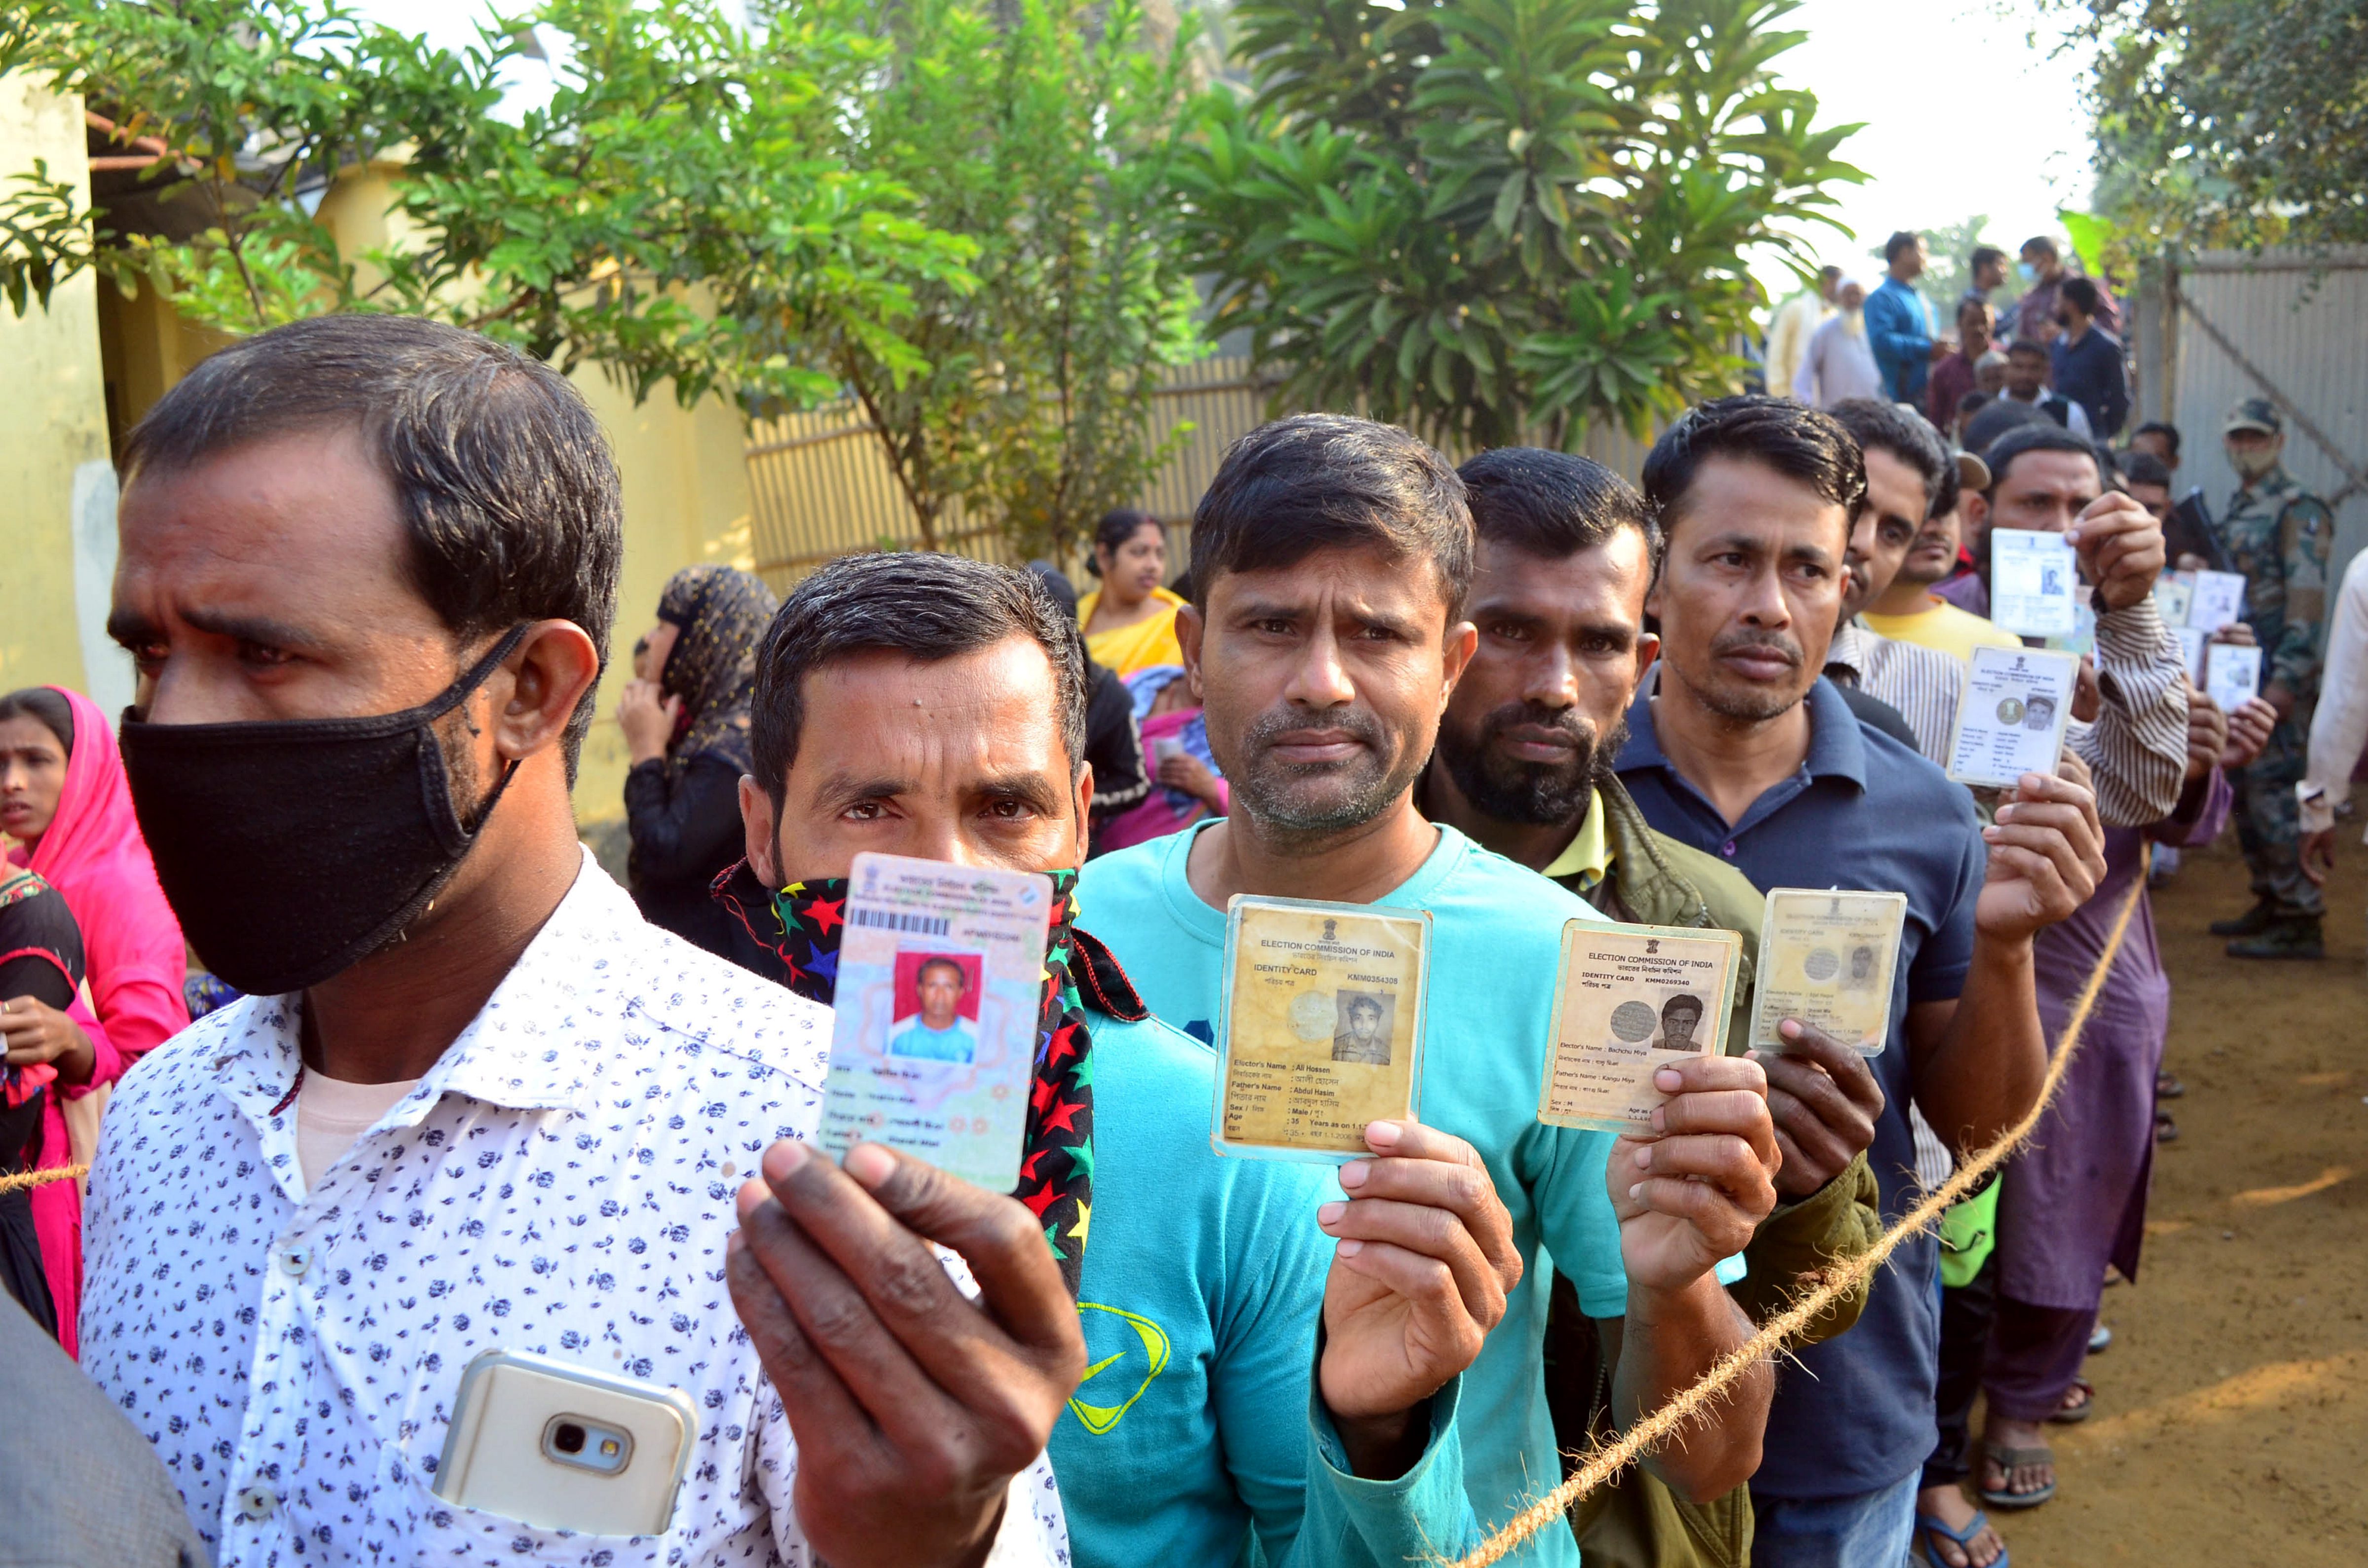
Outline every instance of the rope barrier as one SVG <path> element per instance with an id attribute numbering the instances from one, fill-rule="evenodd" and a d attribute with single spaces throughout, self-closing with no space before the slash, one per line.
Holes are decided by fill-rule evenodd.
<path id="1" fill-rule="evenodd" d="M 90 1166 L 85 1164 L 0 1176 L 0 1197 L 60 1180 L 77 1179 L 89 1174 Z"/>
<path id="2" fill-rule="evenodd" d="M 1773 1355 L 1831 1305 L 1871 1278 L 1898 1247 L 1933 1223 L 2025 1142 L 2053 1101 L 2145 892 L 2150 852 L 2142 854 L 2129 895 L 2120 911 L 2098 964 L 2077 999 L 2033 1107 L 1991 1145 L 1964 1163 L 1953 1176 L 1891 1226 L 1865 1255 L 1836 1271 L 1719 1362 L 1700 1381 L 1588 1458 L 1567 1480 L 1454 1563 L 1452 1568 L 1488 1568 L 1567 1513 L 1568 1507 L 1665 1439 L 1725 1392 L 1763 1358 Z"/>

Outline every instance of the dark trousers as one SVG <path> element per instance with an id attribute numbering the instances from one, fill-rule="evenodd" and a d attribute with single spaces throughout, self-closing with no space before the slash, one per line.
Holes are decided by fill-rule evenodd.
<path id="1" fill-rule="evenodd" d="M 1936 1408 L 1939 1439 L 1924 1468 L 1920 1486 L 1928 1488 L 1956 1483 L 1970 1475 L 1973 1451 L 1970 1426 L 1973 1409 L 1983 1384 L 1997 1297 L 1998 1256 L 1994 1251 L 1972 1280 L 1961 1288 L 1942 1288 Z"/>

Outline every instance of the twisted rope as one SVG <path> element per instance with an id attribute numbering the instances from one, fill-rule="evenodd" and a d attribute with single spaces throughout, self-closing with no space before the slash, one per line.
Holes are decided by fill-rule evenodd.
<path id="1" fill-rule="evenodd" d="M 90 1166 L 85 1164 L 0 1176 L 0 1197 L 60 1180 L 77 1179 L 89 1174 Z"/>
<path id="2" fill-rule="evenodd" d="M 1454 1568 L 1489 1568 L 1567 1512 L 1569 1507 L 1668 1437 L 1724 1392 L 1762 1358 L 1775 1354 L 1826 1310 L 1872 1277 L 1898 1247 L 1938 1221 L 1943 1212 L 1973 1190 L 2030 1136 L 2053 1101 L 2140 902 L 2146 894 L 2148 853 L 2143 854 L 2128 896 L 2121 909 L 2099 962 L 2076 1000 L 2033 1107 L 1993 1143 L 1963 1164 L 1953 1176 L 1891 1226 L 1865 1255 L 1836 1271 L 1721 1360 L 1701 1380 L 1586 1460 L 1569 1478 L 1454 1563 Z"/>

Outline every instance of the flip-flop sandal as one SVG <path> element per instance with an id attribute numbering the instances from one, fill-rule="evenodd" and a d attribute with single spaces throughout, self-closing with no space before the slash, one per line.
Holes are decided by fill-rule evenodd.
<path id="1" fill-rule="evenodd" d="M 1986 1514 L 1978 1509 L 1962 1533 L 1951 1528 L 1944 1521 L 1933 1516 L 1918 1512 L 1916 1517 L 1916 1554 L 1918 1561 L 1930 1568 L 1952 1568 L 1932 1548 L 1928 1532 L 1936 1533 L 1954 1541 L 1971 1562 L 1970 1540 L 1989 1526 Z M 2002 1540 L 1998 1554 L 1987 1568 L 2009 1568 L 2009 1552 Z"/>
<path id="2" fill-rule="evenodd" d="M 1984 1442 L 1982 1446 L 1985 1461 L 2005 1473 L 2021 1467 L 2044 1464 L 2053 1467 L 2055 1458 L 2050 1447 L 2007 1447 Z M 2005 1512 L 2033 1508 L 2052 1499 L 2057 1494 L 2057 1483 L 2051 1480 L 2044 1487 L 2026 1493 L 1994 1491 L 1983 1483 L 1977 1488 L 1983 1503 Z"/>
<path id="3" fill-rule="evenodd" d="M 2088 1419 L 2093 1410 L 2097 1398 L 2095 1387 L 2085 1378 L 2076 1377 L 2067 1390 L 2066 1401 L 2055 1413 L 2047 1417 L 2048 1423 L 2063 1425 L 2077 1425 Z"/>
<path id="4" fill-rule="evenodd" d="M 2156 1092 L 2157 1099 L 2169 1100 L 2182 1097 L 2186 1091 L 2182 1082 L 2174 1074 L 2167 1071 L 2159 1071 L 2157 1077 Z"/>
<path id="5" fill-rule="evenodd" d="M 2099 1323 L 2093 1329 L 2088 1344 L 2088 1354 L 2094 1355 L 2108 1350 L 2113 1342 L 2113 1332 L 2111 1327 Z"/>

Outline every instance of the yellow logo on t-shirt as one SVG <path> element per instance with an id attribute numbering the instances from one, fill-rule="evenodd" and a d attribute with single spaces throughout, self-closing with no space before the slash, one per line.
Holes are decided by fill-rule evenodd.
<path id="1" fill-rule="evenodd" d="M 1120 1308 L 1081 1301 L 1078 1305 L 1090 1355 L 1117 1330 L 1096 1331 L 1106 1322 L 1089 1314 L 1105 1314 L 1121 1321 L 1132 1333 L 1115 1352 L 1099 1357 L 1089 1364 L 1078 1392 L 1067 1403 L 1086 1429 L 1098 1437 L 1110 1432 L 1168 1363 L 1171 1345 L 1166 1332 L 1149 1319 Z M 1087 1391 L 1114 1392 L 1132 1386 L 1121 1402 L 1114 1404 L 1092 1404 L 1082 1397 Z M 1106 1371 L 1111 1374 L 1099 1390 L 1094 1386 Z"/>

